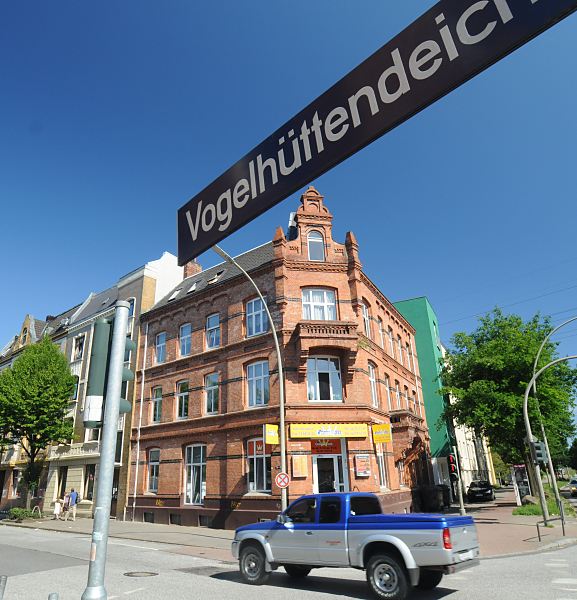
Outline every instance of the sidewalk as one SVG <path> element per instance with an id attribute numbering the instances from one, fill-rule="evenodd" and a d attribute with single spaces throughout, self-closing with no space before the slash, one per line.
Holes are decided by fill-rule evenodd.
<path id="1" fill-rule="evenodd" d="M 496 502 L 487 503 L 465 504 L 467 513 L 475 518 L 481 549 L 481 556 L 485 558 L 539 551 L 577 543 L 577 521 L 574 517 L 566 522 L 566 537 L 562 537 L 561 523 L 556 521 L 553 528 L 541 528 L 542 542 L 538 541 L 537 532 L 535 524 L 541 517 L 512 516 L 512 510 L 516 506 L 513 491 L 506 489 L 496 491 L 497 497 Z M 230 549 L 234 531 L 126 521 L 111 520 L 109 527 L 109 538 L 175 545 L 174 552 L 221 561 L 233 561 Z M 18 524 L 0 521 L 0 525 L 25 527 L 34 529 L 51 530 L 90 536 L 92 532 L 93 519 L 78 519 L 74 522 L 56 521 L 49 519 L 27 521 Z M 458 509 L 453 506 L 451 513 L 458 513 Z"/>
<path id="2" fill-rule="evenodd" d="M 514 491 L 506 488 L 502 490 L 496 490 L 496 502 L 465 504 L 466 513 L 474 518 L 479 536 L 482 557 L 491 557 L 539 551 L 555 547 L 577 543 L 577 520 L 573 518 L 566 519 L 566 537 L 562 536 L 562 529 L 560 521 L 553 521 L 554 527 L 548 528 L 540 527 L 542 542 L 538 541 L 536 523 L 541 520 L 542 516 L 513 516 L 512 512 L 516 505 Z M 458 514 L 458 507 L 453 506 L 451 512 Z"/>

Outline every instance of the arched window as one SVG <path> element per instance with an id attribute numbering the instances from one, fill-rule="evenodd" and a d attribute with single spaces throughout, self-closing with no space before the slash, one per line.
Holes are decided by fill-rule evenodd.
<path id="1" fill-rule="evenodd" d="M 325 259 L 324 239 L 321 233 L 317 231 L 311 231 L 308 235 L 308 250 L 309 260 L 314 261 L 324 261 Z"/>
<path id="2" fill-rule="evenodd" d="M 376 367 L 373 363 L 369 362 L 368 365 L 369 378 L 370 382 L 372 404 L 375 408 L 379 406 L 379 402 L 377 384 L 377 371 Z"/>
<path id="3" fill-rule="evenodd" d="M 27 343 L 28 337 L 28 329 L 26 328 L 24 328 L 22 332 L 21 341 L 22 345 L 24 345 Z"/>

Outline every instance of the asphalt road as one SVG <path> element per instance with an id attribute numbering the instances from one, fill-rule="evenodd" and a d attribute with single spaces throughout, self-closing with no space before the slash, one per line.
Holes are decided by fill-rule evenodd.
<path id="1" fill-rule="evenodd" d="M 295 582 L 280 570 L 273 574 L 267 585 L 255 588 L 241 583 L 236 565 L 211 561 L 182 554 L 181 547 L 126 540 L 109 540 L 106 586 L 109 599 L 168 600 L 194 599 L 211 600 L 294 600 L 297 589 L 299 600 L 327 600 L 336 596 L 343 600 L 368 600 L 372 598 L 365 583 L 364 572 L 348 569 L 320 569 L 304 580 Z M 89 545 L 89 536 L 17 528 L 3 527 L 0 531 L 0 574 L 9 575 L 4 600 L 46 600 L 50 592 L 59 592 L 59 600 L 79 600 L 86 585 Z M 479 567 L 444 578 L 440 586 L 432 592 L 412 594 L 414 599 L 431 600 L 445 598 L 449 600 L 526 600 L 530 599 L 577 600 L 577 553 L 574 546 L 562 550 L 532 555 L 483 560 Z M 128 572 L 146 572 L 152 575 L 145 577 L 131 577 Z"/>

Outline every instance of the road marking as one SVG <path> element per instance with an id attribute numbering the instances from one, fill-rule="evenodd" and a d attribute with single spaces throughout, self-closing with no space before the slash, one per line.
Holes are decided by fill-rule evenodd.
<path id="1" fill-rule="evenodd" d="M 128 595 L 141 591 L 145 590 L 147 588 L 140 588 L 133 590 L 124 592 L 124 595 Z"/>
<path id="2" fill-rule="evenodd" d="M 547 567 L 554 568 L 568 568 L 568 565 L 565 563 L 545 563 L 546 568 Z"/>
<path id="3" fill-rule="evenodd" d="M 158 548 L 143 546 L 130 544 L 126 544 L 118 542 L 109 541 L 108 543 L 111 545 L 116 545 L 120 546 L 136 548 L 149 550 L 158 551 L 160 550 Z"/>
<path id="4" fill-rule="evenodd" d="M 573 578 L 562 578 L 560 579 L 554 579 L 552 582 L 553 585 L 577 585 L 577 579 Z"/>

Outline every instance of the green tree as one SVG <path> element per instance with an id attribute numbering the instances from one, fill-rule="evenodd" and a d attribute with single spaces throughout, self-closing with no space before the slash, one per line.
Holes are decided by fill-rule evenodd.
<path id="1" fill-rule="evenodd" d="M 568 466 L 576 470 L 577 470 L 577 438 L 575 439 L 574 439 L 570 448 L 568 452 Z"/>
<path id="2" fill-rule="evenodd" d="M 527 462 L 527 450 L 524 440 L 526 436 L 522 410 L 525 389 L 532 376 L 533 363 L 541 343 L 551 329 L 550 320 L 537 315 L 525 323 L 518 315 L 505 315 L 497 307 L 492 313 L 480 319 L 477 329 L 471 333 L 456 333 L 452 339 L 454 350 L 448 352 L 442 375 L 445 393 L 450 393 L 456 400 L 445 408 L 445 415 L 487 437 L 493 447 L 506 463 Z M 538 408 L 535 400 L 529 400 L 529 412 L 534 434 L 541 438 L 540 423 L 542 419 L 547 434 L 552 457 L 563 457 L 567 451 L 567 440 L 576 432 L 573 420 L 574 394 L 577 377 L 577 370 L 566 363 L 561 363 L 542 373 L 537 383 Z M 543 350 L 539 364 L 540 368 L 557 357 L 556 344 L 548 343 Z"/>
<path id="3" fill-rule="evenodd" d="M 27 506 L 30 506 L 30 492 L 37 488 L 41 472 L 41 453 L 49 444 L 69 441 L 72 436 L 73 428 L 71 420 L 66 418 L 70 401 L 74 391 L 75 379 L 71 374 L 66 358 L 46 336 L 42 341 L 25 348 L 20 356 L 11 367 L 0 372 L 0 429 L 4 443 L 20 443 L 28 459 L 23 479 L 28 489 Z"/>

